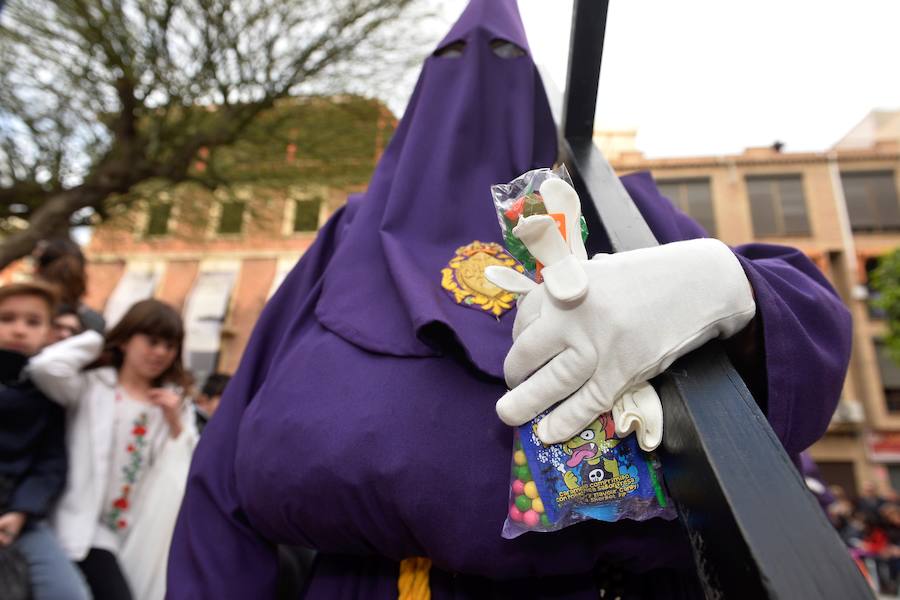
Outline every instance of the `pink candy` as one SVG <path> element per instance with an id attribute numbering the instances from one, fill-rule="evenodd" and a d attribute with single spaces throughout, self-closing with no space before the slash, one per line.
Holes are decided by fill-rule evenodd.
<path id="1" fill-rule="evenodd" d="M 515 522 L 523 522 L 527 527 L 532 528 L 536 527 L 540 521 L 540 515 L 535 510 L 531 509 L 523 513 L 513 503 L 509 509 L 509 515 L 511 520 Z"/>
<path id="2" fill-rule="evenodd" d="M 512 489 L 515 496 L 523 495 L 524 491 L 524 482 L 518 479 L 515 479 L 512 484 Z"/>
<path id="3" fill-rule="evenodd" d="M 516 522 L 522 522 L 525 516 L 514 504 L 510 506 L 509 515 L 512 520 Z M 530 513 L 535 511 L 529 510 L 529 514 Z"/>

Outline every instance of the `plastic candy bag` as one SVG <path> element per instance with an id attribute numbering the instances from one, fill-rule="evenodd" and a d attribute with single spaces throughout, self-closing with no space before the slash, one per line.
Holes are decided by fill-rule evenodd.
<path id="1" fill-rule="evenodd" d="M 528 531 L 554 531 L 588 519 L 615 521 L 622 519 L 644 520 L 655 517 L 674 519 L 676 514 L 660 480 L 659 465 L 654 453 L 647 453 L 640 449 L 633 434 L 621 439 L 615 435 L 611 415 L 602 414 L 582 432 L 565 443 L 544 446 L 537 437 L 534 428 L 540 417 L 516 429 L 509 500 L 509 512 L 502 531 L 503 538 L 513 538 Z"/>
<path id="2" fill-rule="evenodd" d="M 644 520 L 656 517 L 674 519 L 676 514 L 662 484 L 659 464 L 655 454 L 642 451 L 633 433 L 622 438 L 616 435 L 612 414 L 602 414 L 581 433 L 564 443 L 545 446 L 536 435 L 536 426 L 545 413 L 516 429 L 513 456 L 508 515 L 502 531 L 503 538 L 512 538 L 528 531 L 549 532 L 589 519 L 615 521 L 622 519 Z M 536 214 L 548 214 L 555 219 L 565 240 L 579 235 L 582 244 L 588 234 L 582 214 L 556 214 L 540 194 L 541 184 L 551 178 L 561 179 L 572 185 L 564 166 L 555 170 L 541 169 L 527 172 L 510 183 L 492 186 L 492 194 L 507 249 L 511 255 L 520 261 L 530 276 L 539 282 L 541 266 L 512 231 L 520 218 Z M 570 247 L 577 256 L 577 242 L 571 240 Z"/>
<path id="3" fill-rule="evenodd" d="M 491 189 L 494 202 L 507 251 L 522 264 L 529 276 L 540 282 L 540 266 L 525 246 L 514 234 L 513 230 L 520 218 L 538 214 L 549 214 L 558 222 L 565 238 L 568 231 L 565 215 L 550 212 L 539 192 L 540 187 L 544 181 L 552 178 L 561 179 L 572 187 L 571 179 L 564 165 L 556 169 L 536 169 L 526 173 L 507 184 L 494 185 Z M 582 243 L 587 237 L 587 228 L 583 217 L 578 214 L 575 229 L 581 237 Z"/>

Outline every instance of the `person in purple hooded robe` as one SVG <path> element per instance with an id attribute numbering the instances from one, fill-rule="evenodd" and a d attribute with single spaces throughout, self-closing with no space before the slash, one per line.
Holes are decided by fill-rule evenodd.
<path id="1" fill-rule="evenodd" d="M 277 544 L 302 545 L 319 551 L 304 598 L 396 598 L 402 560 L 427 556 L 431 598 L 536 597 L 595 598 L 619 585 L 621 597 L 691 598 L 699 595 L 688 542 L 678 521 L 584 522 L 553 533 L 528 534 L 509 540 L 500 536 L 507 509 L 512 429 L 498 419 L 494 404 L 507 393 L 502 365 L 512 343 L 514 307 L 498 318 L 451 296 L 441 285 L 441 272 L 472 243 L 502 243 L 488 188 L 534 168 L 550 166 L 557 158 L 556 129 L 513 0 L 473 0 L 425 65 L 404 116 L 364 195 L 352 198 L 329 221 L 262 313 L 241 363 L 197 448 L 170 555 L 167 586 L 169 599 L 272 597 L 277 580 Z M 752 289 L 756 317 L 728 342 L 732 357 L 789 454 L 796 455 L 823 434 L 838 398 L 849 356 L 850 316 L 827 281 L 801 252 L 781 246 L 753 244 L 732 249 Z M 702 229 L 661 196 L 648 173 L 623 176 L 621 180 L 662 245 L 706 236 Z"/>

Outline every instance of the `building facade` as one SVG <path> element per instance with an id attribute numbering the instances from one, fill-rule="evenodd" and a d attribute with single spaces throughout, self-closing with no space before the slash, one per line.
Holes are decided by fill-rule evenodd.
<path id="1" fill-rule="evenodd" d="M 854 325 L 852 357 L 840 404 L 825 437 L 811 448 L 811 455 L 820 466 L 826 479 L 853 491 L 866 482 L 900 490 L 900 369 L 888 356 L 879 339 L 885 334 L 885 323 L 871 306 L 867 275 L 877 264 L 878 258 L 900 246 L 900 128 L 900 112 L 874 112 L 829 151 L 820 153 L 784 153 L 779 146 L 748 149 L 740 155 L 646 160 L 639 152 L 624 152 L 610 160 L 618 174 L 649 169 L 664 195 L 706 227 L 710 234 L 733 246 L 754 242 L 790 245 L 803 251 L 831 281 L 851 311 Z"/>
<path id="2" fill-rule="evenodd" d="M 185 361 L 199 379 L 214 370 L 233 373 L 264 304 L 312 242 L 319 227 L 345 203 L 348 194 L 364 189 L 397 121 L 379 102 L 352 97 L 295 101 L 281 112 L 295 115 L 280 127 L 283 137 L 260 140 L 253 161 L 227 160 L 228 168 L 248 173 L 246 180 L 213 192 L 193 185 L 151 193 L 145 201 L 97 228 L 86 250 L 89 258 L 89 288 L 86 303 L 104 313 L 109 324 L 115 323 L 133 302 L 153 295 L 181 309 L 186 325 Z M 825 437 L 810 450 L 828 480 L 853 491 L 867 481 L 900 490 L 900 370 L 880 344 L 886 325 L 871 305 L 868 275 L 880 257 L 900 246 L 900 111 L 874 111 L 829 151 L 818 153 L 787 153 L 777 147 L 750 148 L 740 155 L 649 159 L 636 152 L 632 130 L 597 137 L 618 173 L 650 170 L 664 195 L 720 239 L 733 246 L 759 241 L 796 247 L 808 255 L 833 284 L 853 314 L 853 353 L 840 404 Z M 213 159 L 201 152 L 194 169 L 202 172 Z"/>
<path id="3" fill-rule="evenodd" d="M 85 250 L 89 260 L 86 304 L 103 312 L 109 326 L 115 323 L 134 302 L 152 296 L 168 302 L 182 312 L 186 330 L 184 357 L 186 365 L 200 382 L 210 371 L 234 372 L 264 304 L 317 235 L 318 228 L 347 201 L 347 195 L 364 189 L 397 122 L 381 102 L 355 97 L 294 99 L 266 117 L 278 122 L 274 135 L 264 128 L 252 132 L 240 152 L 217 158 L 202 149 L 193 168 L 195 172 L 228 170 L 229 185 L 212 190 L 193 184 L 154 190 L 123 212 L 97 227 Z"/>

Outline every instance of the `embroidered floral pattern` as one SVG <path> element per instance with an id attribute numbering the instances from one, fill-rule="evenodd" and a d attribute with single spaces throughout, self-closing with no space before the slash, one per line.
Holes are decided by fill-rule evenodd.
<path id="1" fill-rule="evenodd" d="M 498 244 L 475 241 L 470 244 L 457 249 L 454 257 L 450 260 L 447 268 L 442 269 L 442 287 L 450 293 L 457 304 L 481 310 L 498 318 L 512 307 L 517 295 L 495 286 L 484 277 L 485 267 L 493 265 L 510 267 L 520 272 L 524 271 L 523 267 Z"/>
<path id="2" fill-rule="evenodd" d="M 126 517 L 126 513 L 131 508 L 130 495 L 132 487 L 137 480 L 145 457 L 148 416 L 147 412 L 142 412 L 133 422 L 130 439 L 125 449 L 130 457 L 122 469 L 123 482 L 120 495 L 113 501 L 110 510 L 104 515 L 103 522 L 114 531 L 125 529 L 129 523 Z"/>

